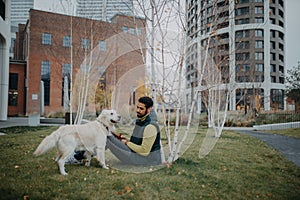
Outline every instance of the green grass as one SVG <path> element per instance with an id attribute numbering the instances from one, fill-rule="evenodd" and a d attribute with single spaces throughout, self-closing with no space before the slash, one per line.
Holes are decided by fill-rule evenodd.
<path id="1" fill-rule="evenodd" d="M 200 130 L 193 143 L 183 156 L 170 167 L 166 167 L 152 172 L 138 174 L 119 171 L 114 169 L 106 170 L 100 168 L 94 159 L 89 168 L 82 166 L 66 166 L 69 175 L 65 176 L 60 175 L 55 162 L 55 149 L 39 157 L 34 157 L 32 153 L 44 137 L 58 127 L 39 127 L 35 128 L 25 127 L 16 127 L 14 128 L 0 129 L 0 132 L 5 132 L 9 135 L 0 136 L 0 150 L 1 154 L 0 165 L 0 199 L 202 199 L 300 199 L 300 169 L 266 144 L 251 137 L 231 132 L 224 132 L 213 150 L 204 159 L 199 159 L 198 152 L 206 130 Z"/>
<path id="2" fill-rule="evenodd" d="M 291 128 L 291 129 L 275 130 L 269 130 L 264 132 L 266 132 L 276 134 L 287 136 L 291 137 L 300 138 L 300 128 Z"/>

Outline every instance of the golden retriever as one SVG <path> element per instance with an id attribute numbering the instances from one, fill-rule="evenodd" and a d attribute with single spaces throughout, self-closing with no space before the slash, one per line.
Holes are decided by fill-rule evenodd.
<path id="1" fill-rule="evenodd" d="M 84 150 L 87 158 L 86 166 L 89 166 L 92 155 L 94 155 L 99 162 L 102 168 L 108 169 L 105 163 L 105 149 L 107 137 L 111 132 L 113 128 L 113 124 L 120 121 L 121 117 L 116 111 L 112 110 L 103 110 L 96 120 L 89 122 L 85 124 L 77 125 L 65 125 L 60 127 L 50 135 L 43 139 L 43 140 L 37 148 L 33 154 L 37 156 L 41 155 L 45 153 L 56 146 L 58 153 L 56 160 L 59 170 L 62 175 L 67 175 L 64 167 L 66 159 L 67 159 L 77 150 Z"/>

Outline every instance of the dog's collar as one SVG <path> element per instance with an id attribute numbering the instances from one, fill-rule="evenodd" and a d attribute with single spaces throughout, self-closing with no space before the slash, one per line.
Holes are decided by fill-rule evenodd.
<path id="1" fill-rule="evenodd" d="M 109 130 L 109 126 L 100 120 L 96 120 L 103 125 L 107 130 L 108 132 Z"/>

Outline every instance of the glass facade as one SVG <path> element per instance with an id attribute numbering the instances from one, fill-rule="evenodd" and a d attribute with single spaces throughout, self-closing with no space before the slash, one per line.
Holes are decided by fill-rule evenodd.
<path id="1" fill-rule="evenodd" d="M 132 4 L 131 0 L 77 0 L 76 9 L 76 15 L 80 17 L 82 17 L 99 20 L 106 21 L 111 21 L 111 18 L 116 14 L 132 15 Z"/>

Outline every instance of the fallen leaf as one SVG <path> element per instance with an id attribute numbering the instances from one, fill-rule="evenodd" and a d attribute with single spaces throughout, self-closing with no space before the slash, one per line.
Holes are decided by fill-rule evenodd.
<path id="1" fill-rule="evenodd" d="M 29 199 L 29 196 L 28 195 L 24 195 L 23 198 L 23 200 L 25 200 Z"/>
<path id="2" fill-rule="evenodd" d="M 126 186 L 125 189 L 127 193 L 131 192 L 132 189 L 130 187 Z"/>

